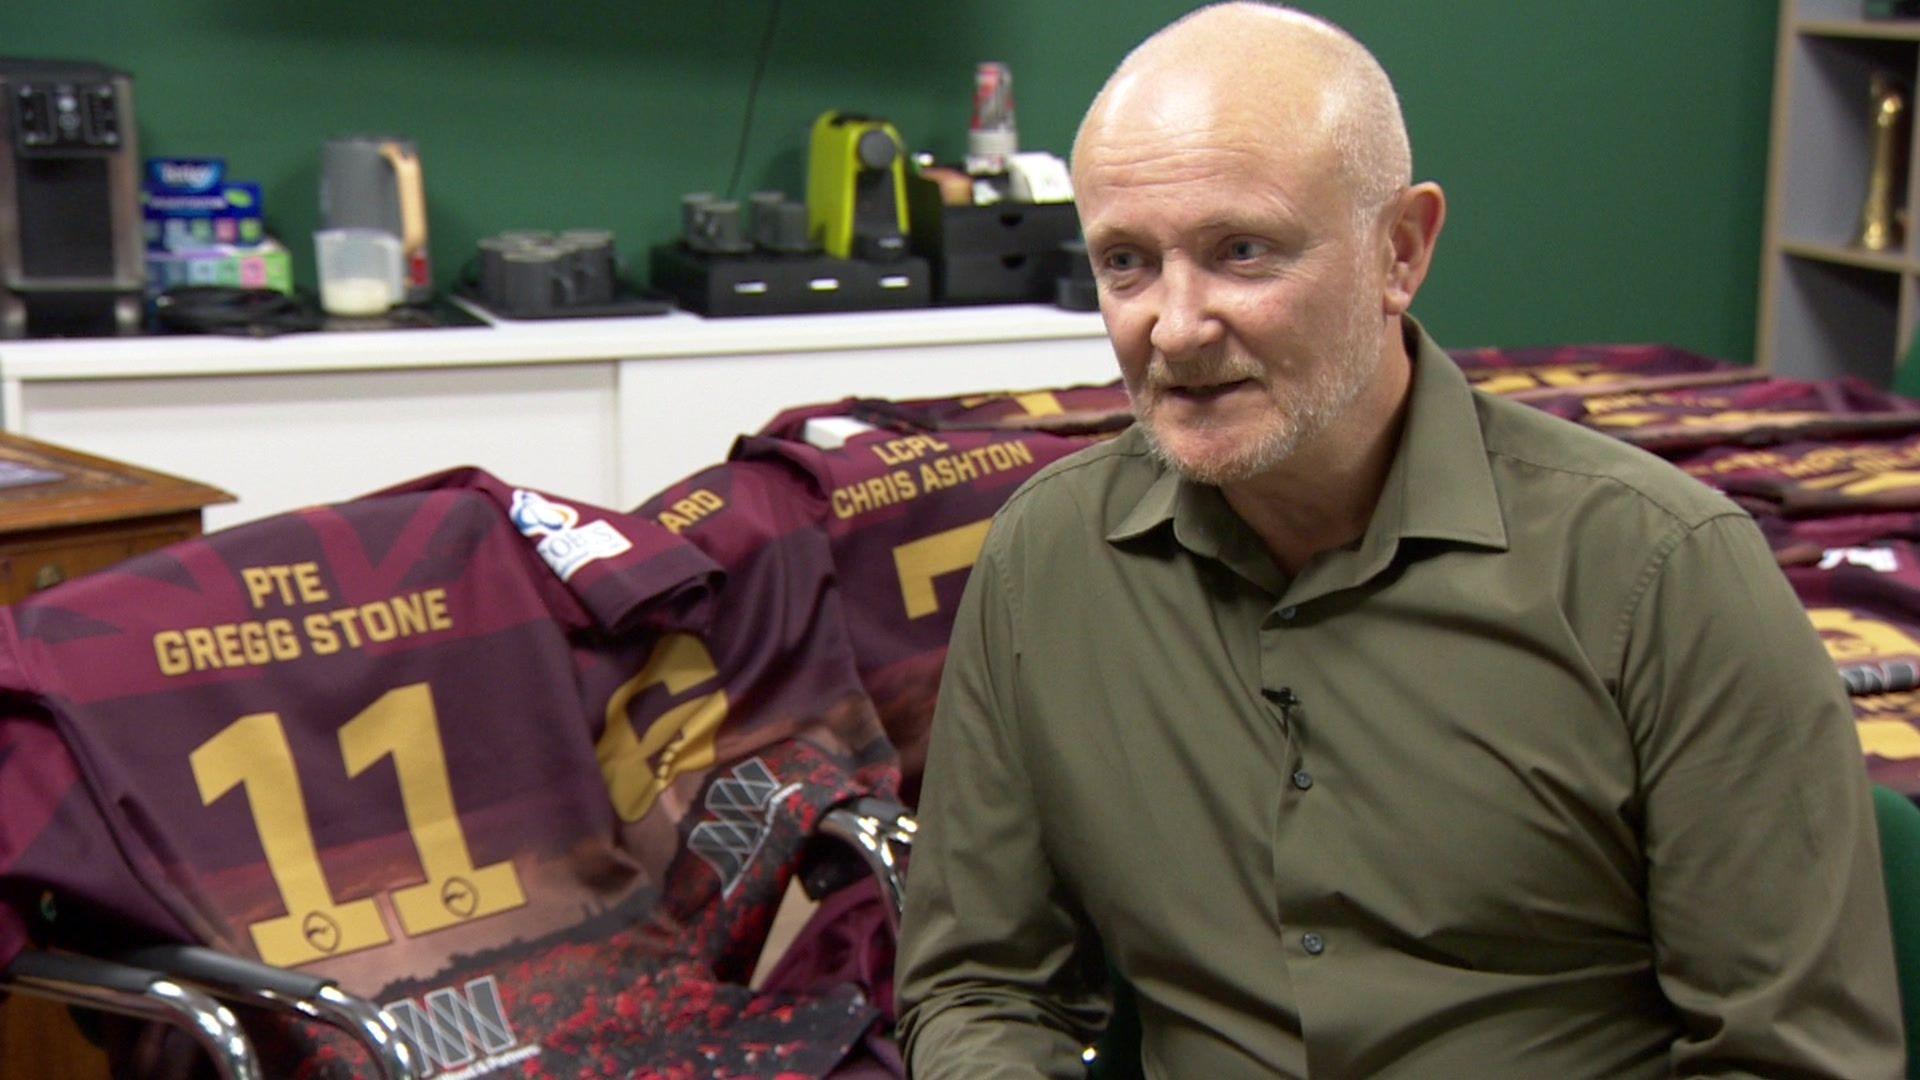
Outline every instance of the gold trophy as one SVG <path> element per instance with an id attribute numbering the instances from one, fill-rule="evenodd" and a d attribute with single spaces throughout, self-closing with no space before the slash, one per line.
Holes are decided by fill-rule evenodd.
<path id="1" fill-rule="evenodd" d="M 1855 241 L 1857 246 L 1870 251 L 1884 251 L 1904 243 L 1905 208 L 1898 205 L 1905 174 L 1905 130 L 1908 108 L 1906 96 L 1894 81 L 1883 72 L 1872 75 L 1870 94 L 1873 110 L 1872 154 L 1867 194 L 1862 208 L 1860 229 Z"/>

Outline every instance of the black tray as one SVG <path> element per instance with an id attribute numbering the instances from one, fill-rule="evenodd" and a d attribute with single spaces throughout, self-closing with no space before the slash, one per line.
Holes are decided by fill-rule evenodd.
<path id="1" fill-rule="evenodd" d="M 674 306 L 671 299 L 657 294 L 640 292 L 622 284 L 615 287 L 615 299 L 611 303 L 544 308 L 537 310 L 516 310 L 497 306 L 482 297 L 476 287 L 464 284 L 455 288 L 454 295 L 491 316 L 505 320 L 546 320 L 553 319 L 652 316 L 667 314 Z"/>
<path id="2" fill-rule="evenodd" d="M 925 307 L 931 304 L 930 272 L 925 260 L 911 255 L 885 262 L 799 254 L 717 255 L 694 251 L 677 242 L 651 248 L 650 277 L 655 286 L 671 292 L 682 307 L 708 317 L 874 310 Z"/>

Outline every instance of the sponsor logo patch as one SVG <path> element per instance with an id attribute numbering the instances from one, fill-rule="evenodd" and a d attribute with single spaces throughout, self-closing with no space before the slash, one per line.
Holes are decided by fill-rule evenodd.
<path id="1" fill-rule="evenodd" d="M 521 535 L 537 540 L 537 552 L 562 581 L 567 580 L 583 566 L 595 560 L 622 554 L 632 549 L 632 542 L 610 523 L 599 521 L 580 526 L 578 510 L 530 491 L 515 489 L 509 516 Z"/>
<path id="2" fill-rule="evenodd" d="M 478 1076 L 515 1064 L 539 1053 L 539 1046 L 520 1046 L 505 1013 L 498 986 L 493 975 L 468 981 L 464 987 L 441 987 L 418 997 L 398 999 L 383 1006 L 398 1028 L 422 1077 L 440 1077 L 444 1080 Z"/>
<path id="3" fill-rule="evenodd" d="M 689 834 L 688 848 L 704 860 L 722 880 L 722 896 L 730 895 L 764 842 L 781 800 L 801 787 L 796 782 L 783 786 L 760 758 L 754 757 L 734 767 L 728 775 L 712 782 L 704 803 L 712 819 L 697 825 Z"/>

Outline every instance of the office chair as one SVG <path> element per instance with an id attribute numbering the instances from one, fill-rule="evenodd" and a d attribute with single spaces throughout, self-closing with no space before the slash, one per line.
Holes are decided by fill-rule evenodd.
<path id="1" fill-rule="evenodd" d="M 1872 792 L 1879 832 L 1908 1055 L 1907 1077 L 1920 1080 L 1920 808 L 1907 798 L 1883 786 L 1875 785 Z"/>

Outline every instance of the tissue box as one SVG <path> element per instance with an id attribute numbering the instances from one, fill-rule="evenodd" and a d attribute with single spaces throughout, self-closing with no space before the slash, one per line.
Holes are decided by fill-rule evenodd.
<path id="1" fill-rule="evenodd" d="M 143 228 L 148 251 L 189 251 L 240 245 L 256 245 L 266 240 L 261 189 L 257 183 L 227 181 L 225 160 L 217 158 L 148 159 L 142 186 Z"/>

